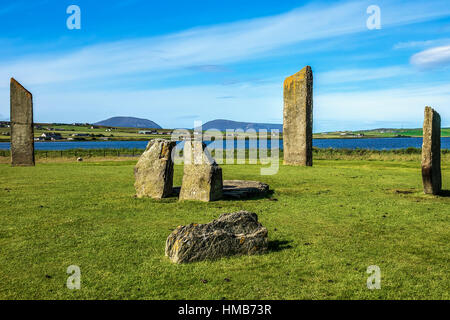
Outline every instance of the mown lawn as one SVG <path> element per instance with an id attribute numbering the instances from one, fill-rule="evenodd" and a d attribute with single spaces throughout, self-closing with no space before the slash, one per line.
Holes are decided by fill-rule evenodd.
<path id="1" fill-rule="evenodd" d="M 316 160 L 313 168 L 281 167 L 277 175 L 261 177 L 258 165 L 223 165 L 224 178 L 257 180 L 268 183 L 275 193 L 269 198 L 240 201 L 220 201 L 212 203 L 179 202 L 174 198 L 158 201 L 134 198 L 133 161 L 116 161 L 41 163 L 33 168 L 14 168 L 0 163 L 0 299 L 409 299 L 450 299 L 450 192 L 444 197 L 427 196 L 422 194 L 419 162 L 408 161 Z M 165 239 L 176 226 L 193 222 L 205 223 L 225 212 L 234 212 L 242 209 L 257 212 L 261 223 L 269 229 L 270 253 L 258 256 L 239 256 L 213 261 L 174 266 L 164 255 Z M 366 286 L 366 268 L 377 264 L 381 269 L 381 290 L 368 290 Z M 69 290 L 66 286 L 68 265 L 78 265 L 81 269 L 81 290 Z M 443 188 L 450 189 L 450 166 L 447 161 L 443 167 Z M 182 167 L 176 165 L 175 184 L 181 184 Z"/>

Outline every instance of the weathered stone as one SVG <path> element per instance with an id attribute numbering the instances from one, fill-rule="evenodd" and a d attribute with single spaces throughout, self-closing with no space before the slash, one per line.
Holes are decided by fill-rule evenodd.
<path id="1" fill-rule="evenodd" d="M 439 114 L 435 110 L 430 107 L 425 107 L 425 113 L 423 129 L 422 162 L 422 177 L 425 194 L 432 194 L 436 195 L 440 193 L 442 188 L 441 171 L 441 119 Z"/>
<path id="2" fill-rule="evenodd" d="M 234 213 L 227 213 L 223 214 L 217 219 L 207 224 L 192 224 L 185 226 L 179 226 L 168 236 L 166 243 L 165 254 L 175 263 L 184 263 L 205 260 L 211 260 L 236 254 L 247 255 L 264 253 L 267 249 L 268 245 L 267 237 L 268 233 L 267 229 L 258 222 L 257 214 L 244 211 Z"/>
<path id="3" fill-rule="evenodd" d="M 204 143 L 200 141 L 186 141 L 184 147 L 184 172 L 179 200 L 185 200 L 214 201 L 222 198 L 223 189 L 222 170 L 209 153 Z"/>
<path id="4" fill-rule="evenodd" d="M 11 162 L 12 166 L 35 166 L 34 145 L 33 111 L 32 94 L 19 83 L 15 79 L 11 78 L 10 87 L 10 112 L 11 134 Z"/>
<path id="5" fill-rule="evenodd" d="M 154 139 L 149 141 L 146 149 L 139 159 L 134 169 L 135 177 L 135 187 L 137 197 L 151 197 L 156 199 L 160 199 L 172 195 L 173 180 L 173 163 L 171 154 L 173 149 L 176 145 L 176 142 L 162 139 Z"/>
<path id="6" fill-rule="evenodd" d="M 269 192 L 269 185 L 267 184 L 256 181 L 238 180 L 223 180 L 223 192 L 224 198 L 241 199 L 256 197 L 261 197 L 266 196 Z"/>
<path id="7" fill-rule="evenodd" d="M 312 156 L 312 139 L 313 117 L 313 76 L 311 67 L 307 66 L 299 72 L 285 79 L 284 84 L 284 99 L 283 122 L 283 143 L 284 165 L 293 165 L 312 166 L 313 159 Z"/>
<path id="8" fill-rule="evenodd" d="M 223 199 L 245 199 L 257 197 L 263 197 L 267 196 L 270 192 L 269 185 L 257 181 L 237 180 L 223 180 Z M 179 196 L 181 187 L 173 187 L 173 196 Z"/>

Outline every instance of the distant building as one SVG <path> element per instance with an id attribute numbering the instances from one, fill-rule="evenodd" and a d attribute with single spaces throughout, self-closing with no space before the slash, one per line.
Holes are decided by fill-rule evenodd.
<path id="1" fill-rule="evenodd" d="M 157 134 L 157 132 L 155 131 L 148 131 L 142 130 L 137 132 L 139 133 L 137 134 L 143 134 L 147 135 L 152 134 Z"/>
<path id="2" fill-rule="evenodd" d="M 41 133 L 43 134 L 39 137 L 42 138 L 45 140 L 50 140 L 54 141 L 57 140 L 61 140 L 62 138 L 61 134 L 60 133 L 50 132 L 44 132 L 46 133 Z"/>
<path id="3" fill-rule="evenodd" d="M 85 137 L 90 136 L 90 134 L 80 133 L 74 133 L 76 134 L 72 134 L 71 136 L 76 137 Z"/>

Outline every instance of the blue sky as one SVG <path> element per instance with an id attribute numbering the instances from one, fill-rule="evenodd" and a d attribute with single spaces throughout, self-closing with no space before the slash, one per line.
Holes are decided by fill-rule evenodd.
<path id="1" fill-rule="evenodd" d="M 314 132 L 385 127 L 418 127 L 422 126 L 424 105 L 430 105 L 440 112 L 443 126 L 450 126 L 450 6 L 443 0 L 413 1 L 333 1 L 311 2 L 287 0 L 281 1 L 150 1 L 140 0 L 106 1 L 63 0 L 7 1 L 1 0 L 0 8 L 0 119 L 9 119 L 9 78 L 14 77 L 34 94 L 35 122 L 94 122 L 114 116 L 132 116 L 151 119 L 164 127 L 193 127 L 194 120 L 207 121 L 220 118 L 241 121 L 282 123 L 282 85 L 284 78 L 296 72 L 306 65 L 310 65 L 314 73 Z M 67 7 L 74 4 L 81 8 L 81 30 L 70 30 L 66 27 Z M 378 5 L 381 11 L 381 29 L 369 30 L 365 24 L 370 15 L 365 11 L 369 5 Z"/>

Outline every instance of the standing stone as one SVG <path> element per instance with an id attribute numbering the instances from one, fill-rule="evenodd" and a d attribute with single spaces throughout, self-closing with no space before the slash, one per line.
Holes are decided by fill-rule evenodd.
<path id="1" fill-rule="evenodd" d="M 209 153 L 204 143 L 200 141 L 185 141 L 184 150 L 184 172 L 179 200 L 194 200 L 205 201 L 205 202 L 218 200 L 222 198 L 223 192 L 222 170 Z"/>
<path id="2" fill-rule="evenodd" d="M 430 107 L 425 107 L 425 113 L 423 129 L 422 162 L 422 177 L 424 189 L 424 193 L 436 195 L 440 193 L 442 188 L 441 171 L 441 143 L 440 139 L 441 135 L 441 122 L 440 115 L 435 110 Z"/>
<path id="3" fill-rule="evenodd" d="M 11 162 L 12 166 L 35 166 L 34 147 L 33 109 L 32 94 L 13 78 L 11 78 L 10 87 L 10 113 L 11 135 Z"/>
<path id="4" fill-rule="evenodd" d="M 283 122 L 283 141 L 284 165 L 291 165 L 312 166 L 312 138 L 313 116 L 313 74 L 310 66 L 307 66 L 299 72 L 285 79 L 284 84 L 284 99 Z"/>
<path id="5" fill-rule="evenodd" d="M 145 197 L 150 197 L 158 199 L 170 196 L 173 191 L 173 175 L 174 169 L 171 155 L 173 149 L 176 145 L 177 142 L 163 139 L 154 139 L 149 141 L 146 149 L 139 159 L 134 169 L 136 194 L 138 198 Z"/>

